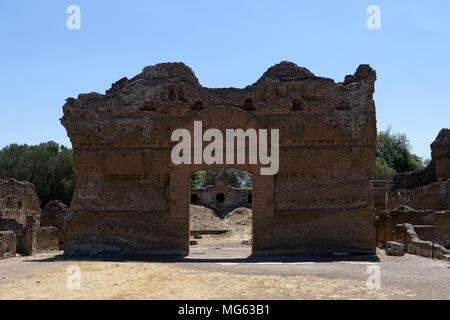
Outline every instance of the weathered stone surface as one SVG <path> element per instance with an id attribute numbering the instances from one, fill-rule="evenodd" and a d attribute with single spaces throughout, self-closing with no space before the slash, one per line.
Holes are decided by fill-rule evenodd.
<path id="1" fill-rule="evenodd" d="M 450 179 L 450 129 L 442 129 L 439 133 L 435 141 L 431 145 L 433 163 L 434 167 L 435 177 L 436 180 L 443 180 Z"/>
<path id="2" fill-rule="evenodd" d="M 450 211 L 441 211 L 436 213 L 435 224 L 435 239 L 441 244 L 446 247 L 450 249 Z"/>
<path id="3" fill-rule="evenodd" d="M 214 185 L 209 185 L 203 188 L 193 189 L 191 191 L 191 204 L 206 206 L 215 210 L 216 214 L 225 214 L 232 211 L 234 209 L 240 207 L 246 207 L 251 208 L 252 204 L 252 188 L 237 188 L 227 185 L 225 181 L 218 179 Z"/>
<path id="4" fill-rule="evenodd" d="M 27 216 L 26 222 L 25 237 L 25 254 L 30 255 L 34 255 L 37 251 L 37 236 L 39 229 L 40 225 L 39 224 L 39 218 L 36 219 L 35 217 L 31 216 Z"/>
<path id="5" fill-rule="evenodd" d="M 435 140 L 431 145 L 432 157 L 430 164 L 424 170 L 402 173 L 393 177 L 393 184 L 391 189 L 388 193 L 388 209 L 392 209 L 402 205 L 406 205 L 418 210 L 427 209 L 450 209 L 450 129 L 442 129 Z"/>
<path id="6" fill-rule="evenodd" d="M 421 210 L 433 209 L 437 210 L 442 209 L 450 209 L 450 179 L 445 181 L 433 182 L 426 185 L 410 189 L 401 189 L 391 190 L 388 194 L 388 209 L 393 209 L 403 205 L 409 206 L 414 209 Z"/>
<path id="7" fill-rule="evenodd" d="M 386 244 L 386 246 L 385 250 L 388 255 L 400 256 L 404 255 L 405 251 L 405 247 L 404 244 L 392 241 L 388 241 Z"/>
<path id="8" fill-rule="evenodd" d="M 230 88 L 214 89 L 202 87 L 192 70 L 182 63 L 166 63 L 147 67 L 138 75 L 130 79 L 124 78 L 115 83 L 105 94 L 80 94 L 77 99 L 69 98 L 63 108 L 65 114 L 61 120 L 73 144 L 76 181 L 74 198 L 71 207 L 74 215 L 67 220 L 67 240 L 70 248 L 76 248 L 80 242 L 84 250 L 66 249 L 67 253 L 103 252 L 99 243 L 117 243 L 118 252 L 150 251 L 187 253 L 189 249 L 189 206 L 190 198 L 189 177 L 194 171 L 220 167 L 231 167 L 253 173 L 254 253 L 277 251 L 301 252 L 336 251 L 374 251 L 376 238 L 373 205 L 368 174 L 374 165 L 376 132 L 375 107 L 372 97 L 374 91 L 375 71 L 367 65 L 361 65 L 353 75 L 346 77 L 344 82 L 336 83 L 331 79 L 317 77 L 306 69 L 289 62 L 283 62 L 270 68 L 257 82 L 243 89 Z M 203 120 L 203 129 L 218 128 L 224 135 L 226 128 L 257 129 L 264 128 L 280 130 L 280 171 L 274 176 L 260 176 L 261 165 L 192 165 L 176 166 L 171 163 L 170 152 L 175 143 L 170 141 L 173 129 L 184 128 L 193 133 L 193 120 Z"/>
<path id="9" fill-rule="evenodd" d="M 39 200 L 36 194 L 33 184 L 12 179 L 0 179 L 0 231 L 5 230 L 14 232 L 16 241 L 15 248 L 18 253 L 31 255 L 43 250 L 53 250 L 58 240 L 57 228 L 40 228 L 41 212 L 39 205 Z"/>
<path id="10" fill-rule="evenodd" d="M 97 255 L 101 255 L 118 254 L 122 252 L 123 248 L 119 242 L 115 241 L 111 242 L 103 241 L 91 241 L 87 242 L 79 242 L 70 244 L 65 250 L 65 254 L 71 256 L 82 256 Z"/>
<path id="11" fill-rule="evenodd" d="M 36 239 L 36 251 L 43 251 L 58 250 L 59 248 L 58 234 L 58 230 L 56 227 L 52 226 L 47 226 L 49 227 L 41 227 L 37 230 Z"/>
<path id="12" fill-rule="evenodd" d="M 39 205 L 40 202 L 36 194 L 33 184 L 28 182 L 18 181 L 14 179 L 0 179 L 0 231 L 4 230 L 14 232 L 16 240 L 16 249 L 18 253 L 24 253 L 26 250 L 26 236 L 25 232 L 27 220 L 27 216 L 31 216 L 37 219 L 39 219 L 41 212 Z"/>
<path id="13" fill-rule="evenodd" d="M 435 258 L 439 259 L 448 260 L 448 256 L 450 253 L 450 251 L 435 241 L 430 241 L 422 239 L 417 232 L 417 226 L 412 226 L 414 225 L 407 223 L 396 225 L 397 232 L 396 237 L 397 241 L 405 245 L 406 252 L 430 258 Z"/>
<path id="14" fill-rule="evenodd" d="M 21 224 L 14 219 L 0 219 L 0 230 L 5 230 L 10 231 L 15 233 L 16 241 L 16 252 L 19 253 L 24 253 L 25 251 L 25 225 Z"/>
<path id="15" fill-rule="evenodd" d="M 430 145 L 432 157 L 430 164 L 423 170 L 401 173 L 393 177 L 393 182 L 392 190 L 401 189 L 411 189 L 421 187 L 436 181 L 444 181 L 450 178 L 450 129 L 442 129 L 439 133 L 434 142 Z"/>
<path id="16" fill-rule="evenodd" d="M 35 192 L 34 185 L 28 182 L 18 181 L 14 179 L 0 179 L 0 219 L 14 219 L 19 223 L 25 225 L 27 216 L 30 215 L 37 217 L 41 214 L 39 204 L 39 200 Z"/>
<path id="17" fill-rule="evenodd" d="M 57 237 L 59 240 L 59 248 L 64 250 L 65 219 L 71 214 L 68 208 L 65 204 L 58 200 L 49 202 L 42 210 L 41 223 L 41 227 L 46 227 L 53 226 L 57 228 Z"/>
<path id="18" fill-rule="evenodd" d="M 15 257 L 16 255 L 16 237 L 14 232 L 10 231 L 0 231 L 0 260 Z"/>

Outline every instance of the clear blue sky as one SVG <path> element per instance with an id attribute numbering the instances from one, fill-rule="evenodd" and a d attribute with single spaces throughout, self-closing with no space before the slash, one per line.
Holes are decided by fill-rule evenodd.
<path id="1" fill-rule="evenodd" d="M 342 81 L 346 74 L 352 74 L 360 63 L 370 63 L 377 71 L 375 99 L 377 109 L 378 131 L 391 125 L 393 130 L 406 133 L 410 139 L 415 153 L 426 158 L 430 157 L 429 145 L 442 127 L 450 127 L 450 1 L 382 1 L 378 0 L 332 1 L 267 1 L 263 0 L 211 1 L 190 0 L 180 1 L 137 1 L 57 0 L 23 1 L 0 1 L 0 75 L 0 147 L 13 143 L 35 144 L 49 140 L 70 146 L 65 130 L 59 123 L 65 98 L 92 91 L 103 93 L 114 82 L 124 76 L 133 77 L 145 66 L 168 61 L 183 61 L 193 69 L 202 84 L 209 87 L 243 87 L 256 81 L 268 67 L 283 60 L 288 60 L 307 68 L 315 74 Z M 66 7 L 76 3 L 81 9 L 81 30 L 66 29 Z M 369 30 L 366 26 L 367 15 L 366 8 L 373 3 L 381 8 L 381 30 Z"/>

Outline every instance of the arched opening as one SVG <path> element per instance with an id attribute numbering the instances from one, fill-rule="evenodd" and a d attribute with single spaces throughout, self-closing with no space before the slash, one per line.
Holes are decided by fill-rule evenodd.
<path id="1" fill-rule="evenodd" d="M 274 217 L 274 176 L 262 174 L 263 165 L 259 163 L 249 163 L 248 159 L 243 163 L 227 163 L 227 148 L 223 149 L 223 162 L 210 164 L 192 162 L 188 164 L 179 165 L 171 164 L 169 194 L 169 211 L 170 217 L 180 230 L 180 236 L 176 241 L 181 251 L 191 255 L 204 253 L 198 251 L 205 250 L 204 245 L 212 249 L 211 253 L 216 254 L 215 248 L 227 246 L 226 241 L 232 240 L 241 246 L 245 243 L 246 256 L 256 252 L 265 250 L 268 246 L 267 237 L 265 230 L 267 218 Z M 219 129 L 225 137 L 227 128 L 239 128 L 245 131 L 249 129 L 259 130 L 262 126 L 255 116 L 242 108 L 219 105 L 204 107 L 183 125 L 193 138 L 195 121 L 202 121 L 202 131 L 213 128 Z M 209 218 L 217 218 L 221 221 L 228 216 L 230 203 L 236 199 L 240 201 L 239 207 L 245 209 L 236 211 L 236 219 L 246 219 L 250 222 L 240 221 L 234 221 L 238 234 L 226 238 L 231 233 L 225 232 L 223 242 L 217 234 L 200 234 L 214 226 L 214 224 L 202 229 L 197 228 L 198 224 L 204 224 L 204 217 L 209 214 Z M 240 185 L 236 189 L 228 188 L 228 184 L 223 184 L 220 190 L 212 183 L 199 183 L 198 175 L 210 170 L 234 170 L 246 172 L 251 179 L 250 185 Z M 231 250 L 223 255 L 236 258 L 243 257 L 242 251 L 236 251 Z M 198 194 L 198 203 L 190 205 L 190 196 L 192 192 Z M 217 204 L 216 195 L 220 192 L 224 193 L 225 198 L 223 203 Z M 249 139 L 245 139 L 246 159 L 249 154 Z M 248 203 L 248 192 L 252 193 L 252 203 Z M 230 196 L 229 190 L 236 192 L 236 196 Z M 220 233 L 224 232 L 216 229 L 214 232 Z M 241 226 L 247 230 L 240 230 Z M 192 148 L 191 155 L 195 154 Z M 204 146 L 208 145 L 205 141 Z"/>
<path id="2" fill-rule="evenodd" d="M 223 193 L 217 193 L 216 195 L 216 199 L 217 203 L 223 203 L 225 201 L 225 197 Z"/>
<path id="3" fill-rule="evenodd" d="M 248 197 L 252 192 L 252 184 L 253 176 L 250 172 L 229 168 L 215 168 L 194 172 L 191 176 L 191 204 L 189 210 L 190 230 L 190 252 L 195 252 L 206 247 L 210 250 L 221 250 L 227 255 L 226 251 L 238 247 L 239 253 L 245 256 L 251 255 L 252 249 L 253 227 L 253 217 L 251 196 L 249 202 Z"/>

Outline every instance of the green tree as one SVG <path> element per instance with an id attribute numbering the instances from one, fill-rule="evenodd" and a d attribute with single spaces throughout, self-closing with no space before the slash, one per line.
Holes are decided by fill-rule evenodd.
<path id="1" fill-rule="evenodd" d="M 229 185 L 236 187 L 252 187 L 252 175 L 248 172 L 230 168 L 218 168 L 212 169 L 199 171 L 191 175 L 191 188 L 197 188 L 203 186 L 210 185 L 214 185 L 218 179 L 223 179 Z"/>
<path id="2" fill-rule="evenodd" d="M 37 194 L 41 201 L 42 206 L 52 200 L 62 200 L 66 205 L 70 205 L 72 199 L 74 188 L 74 179 L 72 150 L 63 146 L 59 146 L 56 142 L 50 141 L 35 146 L 12 144 L 0 150 L 0 178 L 14 178 L 21 181 L 27 181 L 33 183 Z"/>
<path id="3" fill-rule="evenodd" d="M 370 174 L 370 179 L 373 180 L 388 180 L 393 179 L 391 178 L 398 173 L 395 170 L 388 166 L 386 162 L 383 158 L 377 157 L 375 166 L 372 170 Z"/>
<path id="4" fill-rule="evenodd" d="M 379 132 L 377 136 L 376 147 L 376 163 L 370 174 L 370 179 L 377 179 L 386 180 L 391 179 L 394 175 L 398 173 L 419 170 L 423 169 L 428 164 L 429 160 L 423 160 L 418 156 L 412 153 L 410 143 L 406 135 L 401 133 L 393 133 L 389 127 L 386 131 Z"/>
<path id="5" fill-rule="evenodd" d="M 421 158 L 411 152 L 411 146 L 409 140 L 405 134 L 391 132 L 390 127 L 386 131 L 382 131 L 377 135 L 376 148 L 376 157 L 384 159 L 387 166 L 400 173 L 403 172 L 419 170 L 425 168 Z"/>
<path id="6" fill-rule="evenodd" d="M 204 186 L 205 176 L 206 171 L 204 170 L 200 171 L 198 171 L 192 174 L 191 177 L 191 188 L 192 188 L 196 189 L 201 187 Z"/>

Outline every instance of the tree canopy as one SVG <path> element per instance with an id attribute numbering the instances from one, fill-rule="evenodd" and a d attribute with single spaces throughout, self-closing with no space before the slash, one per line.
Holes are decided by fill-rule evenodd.
<path id="1" fill-rule="evenodd" d="M 229 185 L 235 187 L 252 187 L 252 175 L 248 172 L 230 168 L 217 168 L 213 169 L 198 171 L 191 175 L 191 187 L 196 188 L 203 187 L 207 185 L 214 185 L 218 179 L 223 179 Z"/>
<path id="2" fill-rule="evenodd" d="M 12 144 L 0 150 L 0 178 L 13 178 L 22 181 L 27 181 L 33 183 L 37 194 L 41 201 L 42 206 L 52 200 L 60 200 L 69 206 L 73 197 L 74 185 L 73 159 L 72 150 L 53 141 L 49 141 L 35 146 Z"/>
<path id="3" fill-rule="evenodd" d="M 394 175 L 398 173 L 419 170 L 423 169 L 428 164 L 429 160 L 424 160 L 411 152 L 411 146 L 409 140 L 405 134 L 391 131 L 390 127 L 387 130 L 379 132 L 377 136 L 376 147 L 376 164 L 371 173 L 371 179 L 391 179 Z"/>

